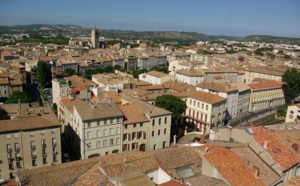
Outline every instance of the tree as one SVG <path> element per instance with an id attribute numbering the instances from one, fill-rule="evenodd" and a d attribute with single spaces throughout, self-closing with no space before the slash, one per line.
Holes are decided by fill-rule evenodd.
<path id="1" fill-rule="evenodd" d="M 115 66 L 114 64 L 114 69 L 117 70 L 121 70 L 121 66 L 117 64 Z"/>
<path id="2" fill-rule="evenodd" d="M 114 66 L 113 68 L 110 64 L 108 67 L 107 65 L 104 69 L 104 72 L 109 73 L 114 73 Z"/>
<path id="3" fill-rule="evenodd" d="M 66 68 L 63 73 L 64 73 L 64 75 L 68 77 L 74 75 L 76 71 L 74 69 L 70 68 Z"/>
<path id="4" fill-rule="evenodd" d="M 5 104 L 9 104 L 18 103 L 20 99 L 21 104 L 22 103 L 28 103 L 29 101 L 29 99 L 27 93 L 19 91 L 14 91 L 10 97 L 5 101 Z"/>
<path id="5" fill-rule="evenodd" d="M 175 96 L 171 95 L 161 95 L 163 96 L 158 96 L 156 99 L 155 105 L 161 108 L 163 108 L 171 112 L 172 112 L 172 119 L 177 120 L 183 117 L 182 116 L 182 115 L 185 111 L 187 107 L 185 102 L 179 98 Z"/>
<path id="6" fill-rule="evenodd" d="M 146 69 L 140 69 L 138 70 L 134 70 L 132 73 L 133 77 L 135 78 L 139 78 L 139 75 L 145 73 L 149 71 Z"/>
<path id="7" fill-rule="evenodd" d="M 284 89 L 285 89 L 287 94 L 290 96 L 291 100 L 293 100 L 300 95 L 300 72 L 299 70 L 292 68 L 294 69 L 288 69 L 284 74 L 282 77 L 282 80 L 287 83 L 284 84 Z"/>
<path id="8" fill-rule="evenodd" d="M 51 65 L 43 61 L 39 61 L 37 65 L 37 82 L 42 85 L 44 85 L 50 83 L 52 78 L 51 75 Z"/>

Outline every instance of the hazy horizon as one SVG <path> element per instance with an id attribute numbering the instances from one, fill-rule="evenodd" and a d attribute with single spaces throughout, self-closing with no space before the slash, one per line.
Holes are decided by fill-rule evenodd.
<path id="1" fill-rule="evenodd" d="M 281 37 L 287 37 L 300 38 L 300 1 L 294 0 L 288 0 L 284 1 L 276 0 L 266 0 L 262 1 L 256 0 L 250 1 L 198 0 L 182 1 L 176 0 L 170 1 L 161 1 L 157 0 L 147 1 L 130 0 L 130 1 L 113 0 L 109 1 L 105 0 L 101 1 L 91 0 L 86 1 L 74 0 L 67 0 L 63 1 L 53 0 L 52 1 L 38 0 L 25 1 L 19 0 L 1 0 L 2 7 L 0 13 L 0 25 L 7 26 L 37 24 L 77 25 L 82 27 L 91 28 L 95 26 L 99 29 L 114 30 L 155 31 L 180 31 L 201 33 L 205 35 L 243 37 L 250 35 L 267 35 Z"/>

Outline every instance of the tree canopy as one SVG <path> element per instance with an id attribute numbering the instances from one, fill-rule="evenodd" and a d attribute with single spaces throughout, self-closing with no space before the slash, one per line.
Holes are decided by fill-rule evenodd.
<path id="1" fill-rule="evenodd" d="M 51 65 L 43 61 L 39 61 L 37 65 L 37 82 L 40 84 L 44 85 L 50 83 L 52 78 L 51 75 Z"/>
<path id="2" fill-rule="evenodd" d="M 288 94 L 293 101 L 296 97 L 300 96 L 300 71 L 296 69 L 292 68 L 294 69 L 288 69 L 284 74 L 282 77 L 282 80 L 287 83 L 284 86 Z"/>
<path id="3" fill-rule="evenodd" d="M 70 68 L 66 68 L 63 73 L 64 73 L 64 75 L 69 77 L 70 76 L 74 75 L 76 72 L 74 69 Z"/>
<path id="4" fill-rule="evenodd" d="M 185 102 L 179 98 L 175 96 L 171 95 L 161 95 L 163 96 L 158 96 L 156 99 L 155 105 L 161 108 L 163 108 L 171 112 L 172 112 L 172 119 L 180 119 L 185 111 L 187 107 Z"/>
<path id="5" fill-rule="evenodd" d="M 5 104 L 9 104 L 18 103 L 19 101 L 20 98 L 20 102 L 23 103 L 28 103 L 29 101 L 29 99 L 27 93 L 19 91 L 14 91 L 10 96 L 5 102 Z"/>

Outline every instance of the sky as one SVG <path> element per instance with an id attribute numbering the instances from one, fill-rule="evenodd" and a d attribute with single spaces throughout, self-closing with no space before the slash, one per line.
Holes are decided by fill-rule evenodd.
<path id="1" fill-rule="evenodd" d="M 268 35 L 300 38 L 300 0 L 0 0 L 0 25 L 52 24 L 57 24 L 78 25 L 83 27 L 105 29 L 148 31 L 189 31 L 201 33 L 208 35 L 222 35 L 243 37 L 249 35 Z"/>

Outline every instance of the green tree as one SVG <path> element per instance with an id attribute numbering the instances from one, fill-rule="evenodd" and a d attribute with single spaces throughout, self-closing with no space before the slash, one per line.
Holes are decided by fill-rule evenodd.
<path id="1" fill-rule="evenodd" d="M 185 102 L 179 98 L 175 96 L 171 95 L 161 95 L 163 96 L 158 96 L 156 99 L 155 105 L 161 108 L 163 108 L 171 112 L 172 112 L 172 119 L 176 120 L 175 121 L 181 118 L 182 118 L 182 114 L 184 113 L 187 107 Z"/>
<path id="2" fill-rule="evenodd" d="M 138 78 L 140 74 L 142 74 L 148 72 L 148 70 L 146 69 L 137 69 L 139 70 L 134 70 L 132 73 L 132 74 L 134 78 Z"/>
<path id="3" fill-rule="evenodd" d="M 122 67 L 120 65 L 116 64 L 115 66 L 114 64 L 114 69 L 117 70 L 121 70 Z"/>
<path id="4" fill-rule="evenodd" d="M 39 61 L 37 65 L 37 82 L 42 85 L 48 84 L 50 83 L 52 78 L 51 75 L 51 65 L 43 61 Z"/>
<path id="5" fill-rule="evenodd" d="M 54 113 L 57 115 L 57 104 L 55 103 L 53 103 L 53 107 L 52 108 Z"/>
<path id="6" fill-rule="evenodd" d="M 169 72 L 167 67 L 161 67 L 155 66 L 150 69 L 151 70 L 152 70 L 165 73 L 168 74 Z"/>
<path id="7" fill-rule="evenodd" d="M 110 64 L 108 67 L 107 65 L 104 69 L 104 72 L 109 73 L 114 73 L 114 66 L 113 68 Z"/>
<path id="8" fill-rule="evenodd" d="M 9 104 L 18 103 L 20 99 L 21 104 L 22 103 L 28 103 L 29 101 L 29 99 L 27 93 L 19 91 L 14 91 L 10 97 L 5 101 L 5 104 Z"/>
<path id="9" fill-rule="evenodd" d="M 300 95 L 300 71 L 296 69 L 292 68 L 294 69 L 288 69 L 284 74 L 282 77 L 282 80 L 287 83 L 284 84 L 284 88 L 286 92 L 289 96 L 292 101 L 297 97 Z"/>
<path id="10" fill-rule="evenodd" d="M 64 75 L 68 77 L 74 75 L 76 71 L 74 69 L 70 68 L 66 68 L 63 73 L 64 73 Z"/>

